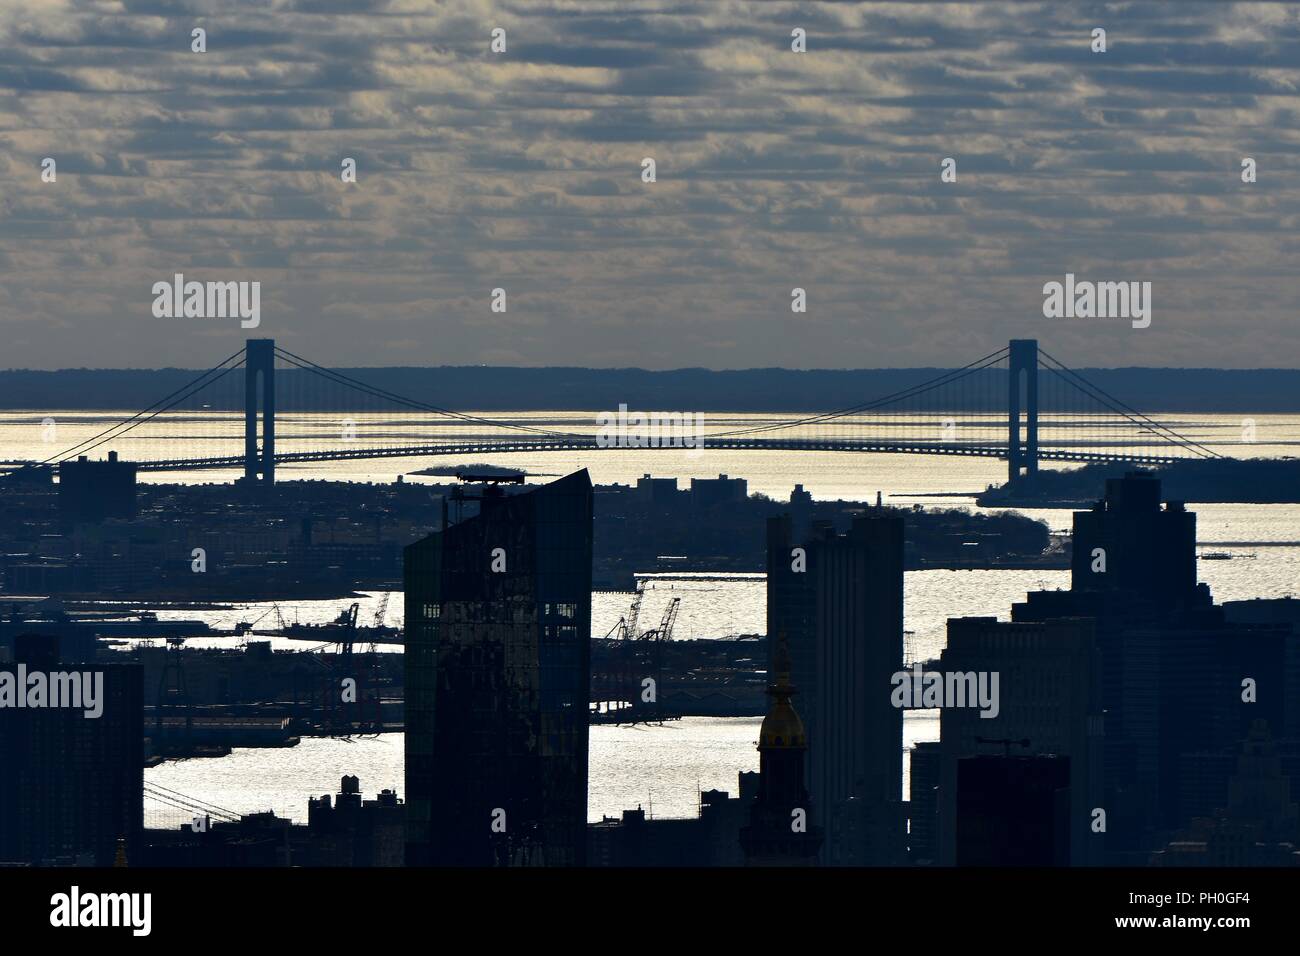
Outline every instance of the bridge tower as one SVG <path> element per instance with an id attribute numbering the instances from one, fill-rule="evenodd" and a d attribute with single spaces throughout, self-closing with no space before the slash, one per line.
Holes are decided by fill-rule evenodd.
<path id="1" fill-rule="evenodd" d="M 249 483 L 274 484 L 275 389 L 275 356 L 273 339 L 248 339 L 246 343 L 245 376 L 245 465 L 244 480 Z M 259 452 L 258 420 L 259 416 L 259 383 L 260 389 L 261 431 Z"/>
<path id="2" fill-rule="evenodd" d="M 1008 378 L 1008 456 L 1009 480 L 1013 482 L 1020 478 L 1032 478 L 1037 473 L 1038 461 L 1038 348 L 1037 340 L 1010 340 Z M 1022 379 L 1023 384 L 1025 420 L 1022 433 L 1021 413 Z"/>

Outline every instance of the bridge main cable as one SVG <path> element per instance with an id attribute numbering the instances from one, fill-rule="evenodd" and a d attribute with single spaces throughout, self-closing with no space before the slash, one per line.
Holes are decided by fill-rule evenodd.
<path id="1" fill-rule="evenodd" d="M 300 369 L 314 373 L 338 384 L 342 384 L 370 395 L 420 410 L 432 412 L 475 424 L 512 429 L 534 433 L 557 439 L 569 440 L 585 436 L 483 418 L 417 401 L 355 379 L 340 372 L 320 366 L 277 345 L 275 350 L 279 357 Z"/>
<path id="2" fill-rule="evenodd" d="M 239 814 L 148 781 L 145 781 L 143 790 L 144 796 L 169 806 L 191 813 L 199 812 L 211 817 L 217 817 L 219 822 L 239 822 L 241 818 Z"/>
<path id="3" fill-rule="evenodd" d="M 83 452 L 88 452 L 99 446 L 122 436 L 167 411 L 207 386 L 215 383 L 239 366 L 247 348 L 242 348 L 199 376 L 129 418 L 115 423 L 108 428 L 39 463 L 43 465 L 56 461 L 63 461 Z M 210 381 L 203 381 L 219 370 L 220 374 Z M 148 417 L 141 419 L 145 414 L 151 412 Z M 233 360 L 240 360 L 226 367 Z"/>
<path id="4" fill-rule="evenodd" d="M 869 410 L 919 395 L 959 380 L 996 364 L 1006 357 L 1009 349 L 1004 347 L 958 369 L 947 372 L 935 378 L 874 400 L 839 410 L 789 422 L 780 422 L 721 432 L 703 436 L 709 438 L 728 437 L 819 423 L 863 411 Z"/>
<path id="5" fill-rule="evenodd" d="M 1127 405 L 1067 366 L 1041 348 L 1038 353 L 1056 366 L 1042 365 L 1045 369 L 1055 374 L 1067 383 L 1105 405 L 1134 424 L 1145 428 L 1158 436 L 1206 457 L 1217 458 L 1224 457 L 1206 446 L 1182 435 Z M 1078 382 L 1071 381 L 1065 377 L 1066 374 Z"/>
<path id="6" fill-rule="evenodd" d="M 145 787 L 175 799 L 185 801 L 212 814 L 228 817 L 236 821 L 240 820 L 240 814 L 210 802 L 180 792 L 152 781 L 145 781 Z"/>

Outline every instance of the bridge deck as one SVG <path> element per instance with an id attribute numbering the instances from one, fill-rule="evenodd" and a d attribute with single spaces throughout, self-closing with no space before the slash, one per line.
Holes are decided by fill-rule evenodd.
<path id="1" fill-rule="evenodd" d="M 1036 339 L 1011 340 L 1007 346 L 962 367 L 869 402 L 789 422 L 701 437 L 697 448 L 660 444 L 659 450 L 697 451 L 701 448 L 766 451 L 812 451 L 981 457 L 1008 460 L 1011 477 L 1034 468 L 1037 461 L 1104 462 L 1162 465 L 1195 457 L 1218 458 L 1223 456 L 1118 401 L 1039 348 Z M 275 465 L 322 461 L 415 457 L 464 456 L 622 450 L 598 444 L 595 435 L 556 432 L 449 410 L 385 391 L 277 347 L 272 339 L 248 339 L 244 349 L 200 375 L 160 410 L 156 404 L 46 461 L 51 462 L 81 454 L 115 440 L 192 397 L 236 367 L 245 369 L 244 414 L 248 443 L 243 454 L 197 458 L 171 458 L 135 461 L 140 471 L 174 471 L 247 468 L 259 481 L 274 482 Z M 266 398 L 275 394 L 275 372 L 278 361 L 311 373 L 335 387 L 341 385 L 405 409 L 424 410 L 443 422 L 451 418 L 491 429 L 474 433 L 476 438 L 387 447 L 335 447 L 312 451 L 275 451 L 275 405 Z M 974 442 L 915 441 L 881 438 L 808 438 L 774 437 L 780 430 L 835 421 L 849 424 L 866 409 L 900 411 L 923 397 L 923 408 L 984 409 L 989 387 L 1006 387 L 1007 441 L 981 438 Z M 1143 437 L 1142 444 L 1116 441 L 1109 451 L 1092 450 L 1067 438 L 1047 447 L 1039 443 L 1038 374 L 1041 367 L 1054 373 L 1076 391 L 1077 413 L 1091 415 L 1099 411 Z M 971 376 L 990 369 L 1005 374 L 1006 381 L 983 382 Z M 504 434 L 529 432 L 531 436 L 489 440 L 483 436 Z M 879 424 L 855 426 L 855 432 L 880 429 Z M 1188 454 L 1160 454 L 1168 447 Z"/>
<path id="2" fill-rule="evenodd" d="M 571 451 L 582 452 L 631 450 L 598 446 L 592 436 L 580 436 L 570 440 L 536 440 L 454 443 L 391 447 L 350 448 L 303 452 L 282 452 L 275 455 L 276 464 L 323 461 L 410 457 L 458 456 L 479 454 L 532 453 Z M 1006 459 L 1006 446 L 951 443 L 919 443 L 861 440 L 771 439 L 722 438 L 710 441 L 706 438 L 697 449 L 663 445 L 654 450 L 682 452 L 710 448 L 769 451 L 825 451 L 836 452 L 968 456 Z M 1088 462 L 1127 462 L 1137 464 L 1165 464 L 1182 460 L 1176 457 L 1040 448 L 1036 456 L 1041 460 Z M 243 468 L 246 459 L 241 455 L 219 457 L 141 461 L 136 464 L 140 471 L 170 471 Z"/>

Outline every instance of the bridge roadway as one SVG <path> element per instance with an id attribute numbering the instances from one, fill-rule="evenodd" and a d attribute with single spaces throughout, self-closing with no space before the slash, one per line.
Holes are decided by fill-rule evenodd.
<path id="1" fill-rule="evenodd" d="M 410 446 L 330 449 L 317 451 L 275 453 L 276 464 L 357 459 L 574 451 L 608 451 L 631 450 L 613 446 L 607 447 L 596 444 L 594 436 L 582 435 L 569 438 L 444 443 Z M 709 438 L 705 435 L 699 448 L 772 451 L 815 451 L 972 456 L 1006 459 L 1006 446 L 953 443 L 929 443 L 860 439 L 809 439 Z M 1183 459 L 1170 456 L 1105 453 L 1066 449 L 1040 448 L 1037 453 L 1038 460 L 1081 462 L 1124 462 L 1142 465 L 1169 464 Z M 169 471 L 244 468 L 244 455 L 136 462 L 139 471 Z M 691 451 L 695 449 L 664 445 L 655 450 Z"/>

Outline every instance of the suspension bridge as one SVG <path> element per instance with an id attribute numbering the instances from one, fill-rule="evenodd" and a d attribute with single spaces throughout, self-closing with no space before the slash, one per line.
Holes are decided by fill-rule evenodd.
<path id="1" fill-rule="evenodd" d="M 361 373 L 328 368 L 276 345 L 274 339 L 249 339 L 243 348 L 136 414 L 97 420 L 84 439 L 40 461 L 10 462 L 7 467 L 54 466 L 101 449 L 115 450 L 142 471 L 242 470 L 245 483 L 272 484 L 278 466 L 332 460 L 611 451 L 630 444 L 604 441 L 598 430 L 569 423 L 563 428 L 526 415 L 511 419 L 450 409 L 384 388 L 382 368 Z M 1221 458 L 1214 450 L 1133 408 L 1039 348 L 1037 340 L 1012 340 L 1007 346 L 963 366 L 845 408 L 809 416 L 725 416 L 712 428 L 678 441 L 660 436 L 651 444 L 630 442 L 635 447 L 913 454 L 987 457 L 1007 460 L 1011 480 L 1035 474 L 1041 462 L 1125 462 L 1145 467 L 1191 458 Z M 347 410 L 336 431 L 329 415 L 307 414 L 309 409 Z M 700 421 L 690 415 L 676 415 L 671 422 Z"/>

